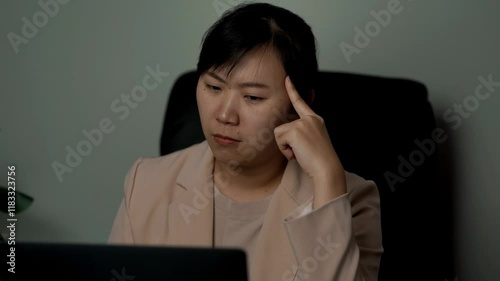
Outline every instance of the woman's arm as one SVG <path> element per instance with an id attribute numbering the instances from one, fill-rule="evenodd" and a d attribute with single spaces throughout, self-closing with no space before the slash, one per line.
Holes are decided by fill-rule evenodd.
<path id="1" fill-rule="evenodd" d="M 367 281 L 372 280 L 377 280 L 381 255 L 383 253 L 380 218 L 379 195 L 376 185 L 371 181 L 367 181 L 350 173 L 349 179 L 353 178 L 352 184 L 349 188 L 349 192 L 330 201 L 311 212 L 297 218 L 290 217 L 284 222 L 287 232 L 299 269 L 299 273 L 304 279 L 313 280 L 340 280 L 344 281 L 359 280 Z"/>
<path id="2" fill-rule="evenodd" d="M 125 178 L 124 185 L 124 196 L 120 205 L 117 215 L 116 215 L 112 229 L 108 239 L 108 243 L 121 244 L 134 244 L 134 239 L 132 229 L 130 222 L 129 212 L 130 200 L 134 186 L 136 174 L 138 169 L 138 167 L 142 160 L 142 158 L 139 158 L 130 169 L 127 174 Z"/>

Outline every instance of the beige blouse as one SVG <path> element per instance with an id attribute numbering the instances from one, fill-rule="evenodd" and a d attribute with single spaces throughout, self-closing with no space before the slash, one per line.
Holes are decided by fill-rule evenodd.
<path id="1" fill-rule="evenodd" d="M 216 186 L 215 189 L 215 247 L 234 247 L 243 249 L 247 255 L 247 265 L 251 266 L 253 259 L 255 249 L 263 223 L 265 215 L 272 197 L 272 195 L 259 200 L 248 202 L 237 202 L 223 194 Z"/>

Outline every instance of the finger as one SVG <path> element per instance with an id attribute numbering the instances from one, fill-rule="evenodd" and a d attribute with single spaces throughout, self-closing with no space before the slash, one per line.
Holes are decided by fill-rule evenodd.
<path id="1" fill-rule="evenodd" d="M 291 101 L 292 105 L 297 113 L 301 118 L 308 115 L 315 115 L 315 113 L 300 96 L 296 89 L 295 88 L 289 76 L 287 76 L 285 80 L 285 84 L 288 95 Z"/>
<path id="2" fill-rule="evenodd" d="M 275 138 L 275 140 L 277 144 L 279 149 L 285 157 L 289 160 L 291 160 L 295 158 L 295 156 L 293 152 L 293 150 L 288 141 L 287 134 L 289 127 L 288 129 L 288 124 L 284 124 L 275 128 L 274 132 Z"/>
<path id="3" fill-rule="evenodd" d="M 295 156 L 291 147 L 287 147 L 287 148 L 281 150 L 282 154 L 289 160 L 293 160 L 295 157 Z"/>

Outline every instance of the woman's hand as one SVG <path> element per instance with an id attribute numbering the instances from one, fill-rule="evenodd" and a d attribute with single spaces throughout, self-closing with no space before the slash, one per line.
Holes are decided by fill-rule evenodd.
<path id="1" fill-rule="evenodd" d="M 334 198 L 346 193 L 346 187 L 344 169 L 333 147 L 322 117 L 316 114 L 299 95 L 288 76 L 285 79 L 285 86 L 293 107 L 297 113 L 299 118 L 293 121 L 281 125 L 275 128 L 274 132 L 276 141 L 281 151 L 288 160 L 296 159 L 298 163 L 305 173 L 312 179 L 314 186 L 314 198 L 313 209 L 318 208 Z"/>

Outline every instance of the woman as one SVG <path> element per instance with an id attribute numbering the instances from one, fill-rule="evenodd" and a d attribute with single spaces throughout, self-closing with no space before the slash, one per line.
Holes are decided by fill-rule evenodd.
<path id="1" fill-rule="evenodd" d="M 109 241 L 113 243 L 151 244 L 176 246 L 239 247 L 246 251 L 251 280 L 376 280 L 382 251 L 379 203 L 379 196 L 375 184 L 351 173 L 345 172 L 333 147 L 322 119 L 309 107 L 314 98 L 314 79 L 318 70 L 315 41 L 311 29 L 301 18 L 287 10 L 272 5 L 260 3 L 241 5 L 225 13 L 205 34 L 197 68 L 199 76 L 196 95 L 205 141 L 185 149 L 162 157 L 137 160 L 127 175 L 125 182 L 125 197 L 116 218 Z"/>

